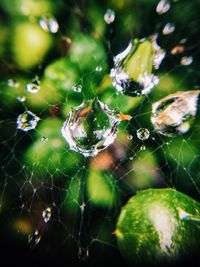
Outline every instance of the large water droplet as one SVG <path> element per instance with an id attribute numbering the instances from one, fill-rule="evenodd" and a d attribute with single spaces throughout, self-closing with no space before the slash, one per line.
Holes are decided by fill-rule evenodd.
<path id="1" fill-rule="evenodd" d="M 35 114 L 30 111 L 25 111 L 25 112 L 21 114 L 17 117 L 17 122 L 16 120 L 17 125 L 17 129 L 19 129 L 23 131 L 28 131 L 34 129 L 37 125 L 37 124 L 40 119 L 40 118 L 35 115 Z"/>
<path id="2" fill-rule="evenodd" d="M 39 23 L 42 29 L 47 32 L 56 33 L 58 31 L 59 27 L 57 20 L 54 17 L 50 16 L 44 16 L 40 19 Z"/>
<path id="3" fill-rule="evenodd" d="M 108 24 L 112 24 L 110 23 L 114 22 L 115 18 L 115 12 L 113 10 L 109 9 L 107 9 L 106 13 L 104 15 L 104 21 Z"/>
<path id="4" fill-rule="evenodd" d="M 152 105 L 152 115 L 151 120 L 154 126 L 155 130 L 162 134 L 167 136 L 171 136 L 175 134 L 181 134 L 185 133 L 189 130 L 190 126 L 192 120 L 196 114 L 197 110 L 197 105 L 198 97 L 200 93 L 200 90 L 194 91 L 178 92 L 165 97 Z"/>
<path id="5" fill-rule="evenodd" d="M 166 35 L 173 33 L 175 29 L 175 25 L 172 23 L 168 23 L 164 26 L 163 30 L 163 34 Z"/>
<path id="6" fill-rule="evenodd" d="M 149 138 L 150 134 L 149 130 L 145 128 L 141 128 L 137 130 L 137 135 L 138 139 L 143 140 L 147 140 Z"/>
<path id="7" fill-rule="evenodd" d="M 170 2 L 167 0 L 161 0 L 158 4 L 156 8 L 156 12 L 160 15 L 161 15 L 167 12 L 170 8 Z"/>
<path id="8" fill-rule="evenodd" d="M 96 99 L 92 100 L 88 100 L 84 102 L 76 108 L 72 108 L 68 115 L 67 119 L 64 124 L 61 131 L 63 136 L 69 144 L 71 149 L 80 153 L 87 157 L 88 156 L 96 156 L 100 151 L 104 149 L 112 143 L 116 137 L 117 133 L 117 127 L 120 121 L 118 114 L 114 110 L 109 110 L 107 106 L 103 103 Z"/>
<path id="9" fill-rule="evenodd" d="M 35 77 L 32 81 L 32 82 L 27 84 L 26 87 L 27 92 L 35 94 L 40 90 L 40 82 L 38 77 Z"/>
<path id="10" fill-rule="evenodd" d="M 117 91 L 123 92 L 125 94 L 132 96 L 145 95 L 151 92 L 152 89 L 159 81 L 158 77 L 152 74 L 153 66 L 155 70 L 158 69 L 162 61 L 165 56 L 165 51 L 159 47 L 156 41 L 157 37 L 155 34 L 154 36 L 151 36 L 151 40 L 146 39 L 140 40 L 135 39 L 134 41 L 129 43 L 128 47 L 114 58 L 114 66 L 111 70 L 110 77 L 111 75 L 113 85 L 116 87 Z"/>
<path id="11" fill-rule="evenodd" d="M 46 208 L 44 211 L 43 209 L 42 216 L 42 217 L 45 223 L 46 223 L 50 220 L 51 216 L 51 208 L 50 207 Z"/>
<path id="12" fill-rule="evenodd" d="M 33 234 L 28 236 L 28 241 L 31 248 L 35 248 L 38 243 L 39 243 L 41 239 L 41 235 L 40 237 L 39 233 L 37 229 Z"/>

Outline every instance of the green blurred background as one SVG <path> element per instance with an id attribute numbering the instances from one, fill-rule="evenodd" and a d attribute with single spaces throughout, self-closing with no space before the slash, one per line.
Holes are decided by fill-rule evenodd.
<path id="1" fill-rule="evenodd" d="M 159 135 L 154 130 L 150 120 L 152 103 L 173 92 L 199 89 L 200 52 L 199 47 L 200 0 L 189 1 L 185 0 L 171 1 L 171 9 L 163 15 L 156 14 L 157 0 L 82 1 L 46 0 L 0 0 L 0 103 L 1 116 L 0 125 L 1 162 L 0 191 L 1 256 L 8 254 L 7 263 L 19 262 L 28 266 L 39 266 L 43 264 L 55 264 L 60 267 L 75 262 L 80 265 L 95 266 L 99 264 L 111 263 L 120 266 L 127 266 L 118 251 L 114 234 L 116 221 L 122 205 L 138 190 L 148 188 L 174 187 L 178 190 L 198 200 L 200 195 L 200 173 L 199 169 L 200 149 L 200 141 L 199 112 L 189 132 L 183 135 L 170 138 Z M 96 96 L 112 109 L 117 109 L 122 113 L 131 114 L 134 118 L 129 122 L 121 122 L 116 141 L 95 159 L 87 159 L 75 152 L 71 151 L 62 136 L 60 130 L 70 108 Z M 114 56 L 125 49 L 131 39 L 147 37 L 158 32 L 158 43 L 166 52 L 166 56 L 157 73 L 160 82 L 147 97 L 131 97 L 116 93 L 116 89 L 112 85 L 109 75 Z M 35 130 L 28 132 L 23 132 L 16 129 L 16 117 L 28 109 L 41 118 Z M 41 28 L 41 23 L 48 15 L 59 28 L 55 31 Z M 36 94 L 28 92 L 25 86 L 38 76 L 40 89 Z M 150 132 L 150 138 L 145 141 L 138 140 L 136 132 L 140 128 L 147 128 Z M 109 25 L 104 20 L 104 15 L 107 9 L 112 9 L 115 13 L 115 20 Z M 171 34 L 163 36 L 162 31 L 166 23 L 173 23 L 176 30 Z M 51 207 L 51 217 L 48 223 L 43 222 L 42 213 L 47 207 Z M 188 66 L 181 65 L 180 61 L 183 56 L 193 56 L 193 63 Z M 171 50 L 178 45 L 184 45 L 184 53 L 173 55 Z M 25 102 L 19 101 L 20 97 L 25 97 Z M 36 245 L 39 235 L 42 239 Z M 38 236 L 33 236 L 37 230 Z M 77 90 L 77 84 L 81 89 Z"/>

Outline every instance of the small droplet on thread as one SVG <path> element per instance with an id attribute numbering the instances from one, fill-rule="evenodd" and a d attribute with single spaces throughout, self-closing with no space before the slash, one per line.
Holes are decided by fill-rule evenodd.
<path id="1" fill-rule="evenodd" d="M 146 151 L 146 146 L 144 145 L 143 144 L 140 148 L 140 150 L 144 151 L 145 149 Z"/>
<path id="2" fill-rule="evenodd" d="M 25 111 L 24 113 L 20 114 L 17 118 L 16 125 L 17 123 L 17 129 L 19 129 L 26 132 L 27 131 L 34 129 L 37 125 L 37 124 L 40 119 L 40 118 L 35 115 L 35 114 L 30 111 Z"/>
<path id="3" fill-rule="evenodd" d="M 41 235 L 40 237 L 39 233 L 37 229 L 33 234 L 28 236 L 28 241 L 29 243 L 31 248 L 35 248 L 38 243 L 39 243 L 41 239 Z"/>
<path id="4" fill-rule="evenodd" d="M 143 140 L 147 140 L 149 138 L 150 134 L 149 130 L 145 128 L 141 128 L 137 130 L 137 135 L 138 139 Z"/>
<path id="5" fill-rule="evenodd" d="M 158 4 L 156 8 L 156 12 L 160 15 L 161 15 L 167 12 L 168 10 L 169 12 L 170 6 L 170 2 L 166 0 L 161 0 Z"/>
<path id="6" fill-rule="evenodd" d="M 19 84 L 17 80 L 13 79 L 8 79 L 7 81 L 7 85 L 12 88 L 18 88 L 19 86 Z"/>
<path id="7" fill-rule="evenodd" d="M 105 14 L 104 15 L 104 21 L 108 24 L 112 24 L 110 23 L 114 22 L 115 18 L 115 12 L 111 9 L 107 9 Z"/>
<path id="8" fill-rule="evenodd" d="M 26 97 L 24 96 L 21 96 L 17 97 L 17 100 L 20 102 L 25 102 L 26 101 Z"/>
<path id="9" fill-rule="evenodd" d="M 42 216 L 42 217 L 44 221 L 44 223 L 46 223 L 50 220 L 51 216 L 51 208 L 49 207 L 47 208 L 44 210 L 43 209 Z"/>
<path id="10" fill-rule="evenodd" d="M 39 23 L 42 29 L 47 32 L 56 33 L 58 31 L 59 27 L 57 20 L 52 16 L 44 16 L 40 19 Z"/>
<path id="11" fill-rule="evenodd" d="M 172 23 L 167 23 L 164 27 L 162 33 L 164 34 L 162 35 L 167 35 L 173 33 L 175 30 L 175 25 Z"/>
<path id="12" fill-rule="evenodd" d="M 82 85 L 74 85 L 72 88 L 73 91 L 79 93 L 82 91 Z"/>
<path id="13" fill-rule="evenodd" d="M 128 140 L 132 140 L 133 138 L 134 137 L 130 134 L 128 134 L 127 137 Z"/>
<path id="14" fill-rule="evenodd" d="M 47 142 L 48 138 L 44 136 L 41 138 L 41 140 L 43 143 Z"/>
<path id="15" fill-rule="evenodd" d="M 27 92 L 35 94 L 40 90 L 40 82 L 38 77 L 36 76 L 32 81 L 32 82 L 27 84 L 26 87 Z"/>
<path id="16" fill-rule="evenodd" d="M 97 66 L 95 70 L 98 72 L 101 72 L 102 70 L 102 66 L 100 65 L 98 66 Z"/>
<path id="17" fill-rule="evenodd" d="M 189 56 L 185 56 L 181 58 L 181 65 L 187 66 L 191 64 L 192 64 L 193 60 L 193 57 Z"/>

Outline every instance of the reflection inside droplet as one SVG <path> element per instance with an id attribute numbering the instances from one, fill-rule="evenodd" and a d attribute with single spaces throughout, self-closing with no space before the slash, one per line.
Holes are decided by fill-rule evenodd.
<path id="1" fill-rule="evenodd" d="M 83 102 L 80 106 L 71 109 L 65 122 L 62 128 L 62 134 L 63 136 L 69 144 L 70 148 L 86 156 L 96 156 L 100 151 L 104 149 L 112 143 L 116 137 L 117 133 L 117 127 L 120 122 L 119 117 L 115 111 L 109 110 L 107 106 L 103 103 L 96 99 Z"/>
<path id="2" fill-rule="evenodd" d="M 16 120 L 17 125 L 17 129 L 19 129 L 23 131 L 28 131 L 34 129 L 37 125 L 37 124 L 40 119 L 40 118 L 35 115 L 35 114 L 30 111 L 25 111 L 25 112 L 21 114 L 17 117 L 17 122 Z"/>

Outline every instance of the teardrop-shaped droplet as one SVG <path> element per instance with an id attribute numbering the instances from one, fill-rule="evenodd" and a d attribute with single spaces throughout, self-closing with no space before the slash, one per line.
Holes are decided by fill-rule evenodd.
<path id="1" fill-rule="evenodd" d="M 107 9 L 106 13 L 104 15 L 104 21 L 108 24 L 112 24 L 110 23 L 114 22 L 115 18 L 115 14 L 114 10 L 108 9 Z"/>
<path id="2" fill-rule="evenodd" d="M 58 31 L 59 27 L 57 20 L 54 17 L 50 16 L 44 16 L 40 19 L 39 23 L 42 29 L 47 32 L 56 33 Z"/>
<path id="3" fill-rule="evenodd" d="M 114 58 L 114 66 L 111 70 L 110 76 L 111 76 L 113 84 L 118 91 L 122 92 L 127 95 L 134 96 L 146 95 L 146 94 L 150 93 L 152 89 L 159 81 L 158 77 L 152 74 L 153 68 L 158 69 L 162 61 L 165 56 L 165 51 L 159 47 L 156 41 L 157 35 L 151 37 L 151 40 L 147 39 L 144 39 L 140 41 L 136 39 L 132 42 L 129 43 L 128 47 Z"/>
<path id="4" fill-rule="evenodd" d="M 16 120 L 17 125 L 17 129 L 19 129 L 23 131 L 28 131 L 34 129 L 37 125 L 37 124 L 40 119 L 40 118 L 35 115 L 35 114 L 30 111 L 25 111 L 25 112 L 21 114 L 17 117 L 17 122 Z"/>
<path id="5" fill-rule="evenodd" d="M 64 124 L 61 131 L 63 136 L 69 144 L 71 149 L 80 153 L 87 157 L 88 156 L 96 156 L 100 151 L 104 149 L 112 143 L 113 143 L 116 137 L 117 133 L 117 127 L 120 122 L 120 118 L 116 112 L 112 110 L 109 110 L 107 106 L 103 103 L 96 99 L 90 100 L 84 102 L 76 108 L 72 108 L 68 115 L 67 119 Z"/>
<path id="6" fill-rule="evenodd" d="M 138 139 L 143 140 L 147 140 L 149 138 L 150 134 L 149 130 L 145 128 L 139 128 L 137 131 L 137 135 Z"/>
<path id="7" fill-rule="evenodd" d="M 172 23 L 167 23 L 164 27 L 162 32 L 163 32 L 164 35 L 167 35 L 173 33 L 175 29 L 175 25 Z"/>
<path id="8" fill-rule="evenodd" d="M 45 223 L 46 223 L 50 220 L 51 216 L 51 208 L 50 207 L 46 208 L 44 211 L 43 209 L 42 216 L 42 217 Z"/>
<path id="9" fill-rule="evenodd" d="M 40 82 L 38 77 L 35 77 L 32 81 L 32 82 L 27 84 L 26 87 L 27 92 L 35 94 L 40 90 Z"/>
<path id="10" fill-rule="evenodd" d="M 161 0 L 158 4 L 156 8 L 156 12 L 160 15 L 161 15 L 167 12 L 170 8 L 170 2 L 167 0 Z"/>
<path id="11" fill-rule="evenodd" d="M 35 248 L 38 243 L 40 242 L 41 238 L 40 234 L 39 236 L 39 232 L 37 229 L 33 234 L 28 236 L 28 241 L 31 248 Z"/>
<path id="12" fill-rule="evenodd" d="M 185 133 L 189 130 L 190 126 L 192 120 L 196 114 L 197 108 L 198 97 L 200 93 L 200 90 L 194 91 L 178 92 L 167 96 L 153 104 L 152 109 L 152 115 L 151 120 L 154 126 L 155 130 L 162 134 L 167 136 L 171 136 L 175 134 L 181 134 Z"/>

